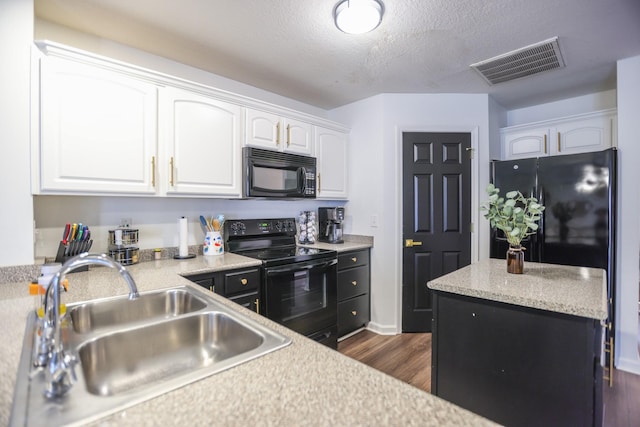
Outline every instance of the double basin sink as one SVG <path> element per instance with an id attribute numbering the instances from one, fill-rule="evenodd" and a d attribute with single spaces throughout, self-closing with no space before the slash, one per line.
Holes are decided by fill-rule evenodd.
<path id="1" fill-rule="evenodd" d="M 286 346 L 291 340 L 217 301 L 207 291 L 191 286 L 182 286 L 143 293 L 136 299 L 130 301 L 126 295 L 68 305 L 62 324 L 62 339 L 65 350 L 77 358 L 76 372 L 78 381 L 67 394 L 59 398 L 47 399 L 42 395 L 45 385 L 43 372 L 34 370 L 32 364 L 38 340 L 37 321 L 34 312 L 28 319 L 14 398 L 10 425 L 62 425 L 89 422 L 147 400 Z"/>

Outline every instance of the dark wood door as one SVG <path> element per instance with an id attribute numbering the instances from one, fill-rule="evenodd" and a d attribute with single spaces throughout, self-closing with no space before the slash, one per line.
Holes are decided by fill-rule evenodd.
<path id="1" fill-rule="evenodd" d="M 438 133 L 408 132 L 403 134 L 403 243 L 402 332 L 431 332 L 432 307 L 431 296 L 426 286 L 428 281 L 470 264 L 471 260 L 471 137 L 469 133 Z M 412 246 L 408 241 L 416 242 Z"/>

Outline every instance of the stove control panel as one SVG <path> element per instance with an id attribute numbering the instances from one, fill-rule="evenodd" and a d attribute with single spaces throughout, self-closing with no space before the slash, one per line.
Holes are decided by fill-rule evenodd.
<path id="1" fill-rule="evenodd" d="M 227 220 L 224 225 L 227 236 L 257 236 L 267 234 L 287 234 L 291 235 L 296 233 L 296 226 L 294 218 L 287 218 L 285 219 L 263 219 L 235 220 Z"/>

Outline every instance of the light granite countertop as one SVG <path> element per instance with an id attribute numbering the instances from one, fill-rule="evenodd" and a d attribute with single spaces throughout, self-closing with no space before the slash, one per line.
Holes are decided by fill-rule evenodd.
<path id="1" fill-rule="evenodd" d="M 607 319 L 606 275 L 603 269 L 525 262 L 524 274 L 511 274 L 506 272 L 506 260 L 490 259 L 475 263 L 433 280 L 426 284 L 430 289 L 527 307 L 600 320 Z"/>
<path id="2" fill-rule="evenodd" d="M 132 426 L 187 425 L 191 426 L 300 425 L 321 426 L 350 425 L 482 426 L 495 424 L 474 414 L 384 374 L 304 337 L 217 295 L 212 295 L 215 299 L 240 311 L 261 323 L 291 338 L 293 343 L 289 346 L 109 416 L 93 423 L 102 426 Z M 3 321 L 3 337 L 5 344 L 0 349 L 0 364 L 3 374 L 0 378 L 0 425 L 6 425 L 9 419 L 17 370 L 28 312 L 33 309 L 33 301 L 27 294 L 27 282 L 0 284 L 0 315 Z M 198 257 L 191 260 L 166 260 L 147 262 L 127 267 L 136 281 L 140 292 L 191 283 L 180 275 L 223 269 L 255 266 L 255 260 L 229 254 L 217 257 Z M 70 290 L 62 295 L 64 302 L 69 303 L 110 296 L 127 294 L 127 286 L 114 270 L 97 267 L 87 272 L 69 274 Z"/>

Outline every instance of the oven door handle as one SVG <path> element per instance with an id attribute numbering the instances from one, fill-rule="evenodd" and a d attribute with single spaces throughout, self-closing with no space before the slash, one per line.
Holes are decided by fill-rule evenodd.
<path id="1" fill-rule="evenodd" d="M 266 268 L 266 275 L 285 273 L 293 271 L 311 270 L 318 268 L 326 268 L 337 264 L 338 262 L 337 257 L 326 262 L 309 264 L 306 265 L 292 264 L 282 268 Z"/>

